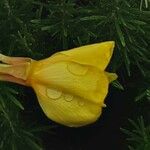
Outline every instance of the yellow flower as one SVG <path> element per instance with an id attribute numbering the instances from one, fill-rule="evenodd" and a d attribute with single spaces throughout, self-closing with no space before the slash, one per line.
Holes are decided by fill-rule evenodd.
<path id="1" fill-rule="evenodd" d="M 3 61 L 12 65 L 4 67 L 8 69 L 0 69 L 6 71 L 0 71 L 0 76 L 1 80 L 5 80 L 14 82 L 30 86 L 35 90 L 39 103 L 47 117 L 61 124 L 72 127 L 77 127 L 89 124 L 94 122 L 98 119 L 102 112 L 102 107 L 105 107 L 104 100 L 108 92 L 108 87 L 109 83 L 117 78 L 117 74 L 109 73 L 104 71 L 108 64 L 112 55 L 114 46 L 114 42 L 110 41 L 101 43 L 84 46 L 66 51 L 59 52 L 46 59 L 38 61 L 33 60 L 29 58 L 12 58 L 2 55 Z M 11 79 L 10 80 L 10 75 L 15 78 Z"/>

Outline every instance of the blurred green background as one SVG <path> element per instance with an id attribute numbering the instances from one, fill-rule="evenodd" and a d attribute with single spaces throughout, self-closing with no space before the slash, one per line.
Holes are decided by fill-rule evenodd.
<path id="1" fill-rule="evenodd" d="M 113 57 L 110 64 L 106 70 L 117 73 L 119 77 L 118 80 L 112 83 L 106 100 L 107 108 L 103 109 L 103 114 L 97 122 L 91 125 L 80 128 L 68 128 L 57 124 L 46 118 L 38 104 L 36 96 L 33 90 L 19 85 L 4 82 L 0 82 L 0 149 L 3 150 L 117 150 L 150 150 L 150 51 L 149 47 L 150 41 L 150 0 L 59 0 L 0 0 L 0 53 L 11 56 L 18 56 L 29 57 L 38 60 L 51 56 L 55 52 L 97 42 L 107 41 L 111 40 L 115 41 L 116 45 Z"/>

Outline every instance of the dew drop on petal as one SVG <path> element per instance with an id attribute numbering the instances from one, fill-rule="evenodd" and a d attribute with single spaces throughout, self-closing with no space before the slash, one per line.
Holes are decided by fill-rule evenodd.
<path id="1" fill-rule="evenodd" d="M 106 104 L 105 105 L 103 102 L 102 107 L 106 108 L 104 107 L 107 107 Z"/>
<path id="2" fill-rule="evenodd" d="M 80 106 L 84 106 L 85 102 L 84 104 L 84 101 L 78 101 L 78 105 Z"/>
<path id="3" fill-rule="evenodd" d="M 73 100 L 73 95 L 67 94 L 65 94 L 64 97 L 67 102 L 69 102 Z"/>
<path id="4" fill-rule="evenodd" d="M 53 89 L 49 89 L 49 87 L 46 91 L 48 97 L 54 100 L 55 100 L 61 97 L 62 93 L 63 92 Z"/>
<path id="5" fill-rule="evenodd" d="M 77 75 L 81 76 L 86 74 L 88 70 L 88 67 L 75 63 L 68 63 L 67 68 L 69 72 L 75 75 Z"/>

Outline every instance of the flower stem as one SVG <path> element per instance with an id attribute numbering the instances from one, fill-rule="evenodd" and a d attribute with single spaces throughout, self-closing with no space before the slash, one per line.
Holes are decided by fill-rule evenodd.
<path id="1" fill-rule="evenodd" d="M 20 63 L 30 62 L 33 60 L 31 58 L 23 57 L 14 57 L 6 56 L 2 54 L 0 54 L 0 61 L 4 62 L 2 63 L 13 64 L 11 65 L 15 64 L 13 65 Z"/>
<path id="2" fill-rule="evenodd" d="M 20 63 L 22 64 L 10 65 L 4 64 L 0 64 L 0 74 L 5 74 L 13 76 L 17 78 L 19 78 L 25 80 L 26 80 L 28 73 L 30 65 L 30 63 Z"/>

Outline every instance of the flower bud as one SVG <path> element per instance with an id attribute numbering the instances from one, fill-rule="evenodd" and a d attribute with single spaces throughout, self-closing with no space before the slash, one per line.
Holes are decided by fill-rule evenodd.
<path id="1" fill-rule="evenodd" d="M 68 126 L 73 127 L 77 127 L 86 125 L 94 122 L 98 119 L 102 112 L 102 107 L 105 107 L 104 100 L 108 92 L 109 83 L 117 78 L 116 74 L 104 72 L 111 58 L 113 51 L 114 46 L 114 42 L 110 41 L 101 43 L 84 46 L 65 51 L 59 52 L 55 54 L 48 58 L 39 61 L 35 61 L 31 59 L 22 59 L 18 63 L 15 58 L 12 67 L 15 73 L 20 72 L 20 76 L 9 72 L 10 70 L 6 73 L 20 80 L 22 80 L 24 84 L 23 85 L 31 86 L 34 90 L 37 96 L 39 103 L 47 117 L 58 123 Z M 22 65 L 22 69 L 18 67 Z"/>

